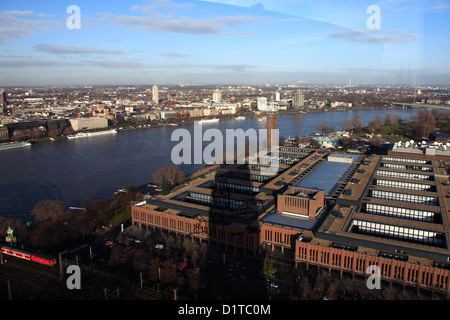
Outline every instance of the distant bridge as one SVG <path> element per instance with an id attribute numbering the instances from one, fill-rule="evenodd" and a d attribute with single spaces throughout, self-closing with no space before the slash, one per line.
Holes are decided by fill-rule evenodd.
<path id="1" fill-rule="evenodd" d="M 435 108 L 446 109 L 450 109 L 450 106 L 438 105 L 425 104 L 417 103 L 412 103 L 394 102 L 389 102 L 390 104 L 395 105 L 399 105 L 403 107 L 409 107 L 428 108 Z"/>

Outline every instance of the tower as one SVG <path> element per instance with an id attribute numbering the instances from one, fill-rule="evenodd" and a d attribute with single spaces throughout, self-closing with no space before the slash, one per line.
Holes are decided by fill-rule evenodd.
<path id="1" fill-rule="evenodd" d="M 159 97 L 158 86 L 154 85 L 152 88 L 152 97 L 153 103 L 158 104 L 159 102 Z"/>
<path id="2" fill-rule="evenodd" d="M 294 95 L 292 99 L 292 107 L 295 109 L 300 109 L 304 107 L 304 95 L 302 91 L 301 90 L 297 90 Z"/>
<path id="3" fill-rule="evenodd" d="M 272 130 L 277 130 L 277 114 L 272 112 L 268 112 L 267 115 L 267 151 L 270 151 L 274 145 L 279 145 L 274 143 L 276 141 L 272 141 Z M 274 135 L 274 136 L 278 137 L 278 135 Z"/>
<path id="4" fill-rule="evenodd" d="M 7 103 L 6 98 L 6 93 L 4 89 L 1 89 L 0 92 L 0 107 L 5 107 Z"/>
<path id="5" fill-rule="evenodd" d="M 213 94 L 213 101 L 218 103 L 222 102 L 222 95 L 220 91 L 218 90 L 220 89 L 216 89 L 216 90 Z"/>

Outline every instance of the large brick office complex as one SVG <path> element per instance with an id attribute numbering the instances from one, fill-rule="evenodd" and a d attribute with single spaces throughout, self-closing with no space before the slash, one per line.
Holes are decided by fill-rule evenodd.
<path id="1" fill-rule="evenodd" d="M 423 156 L 413 153 L 400 153 L 368 156 L 331 153 L 325 150 L 314 150 L 291 147 L 279 147 L 277 157 L 271 155 L 259 158 L 255 164 L 225 165 L 208 173 L 167 195 L 153 198 L 132 206 L 132 224 L 147 229 L 162 229 L 183 237 L 247 254 L 270 250 L 293 255 L 295 264 L 303 263 L 343 272 L 365 275 L 369 265 L 377 265 L 383 279 L 408 285 L 449 293 L 449 275 L 450 269 L 449 230 L 450 190 L 448 170 L 450 156 Z M 276 171 L 270 164 L 277 160 L 279 165 Z"/>

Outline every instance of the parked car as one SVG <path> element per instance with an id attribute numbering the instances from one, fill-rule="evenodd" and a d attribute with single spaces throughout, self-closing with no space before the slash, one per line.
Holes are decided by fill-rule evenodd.
<path id="1" fill-rule="evenodd" d="M 186 268 L 188 264 L 186 263 L 188 262 L 184 262 L 179 268 L 179 270 L 182 270 Z"/>

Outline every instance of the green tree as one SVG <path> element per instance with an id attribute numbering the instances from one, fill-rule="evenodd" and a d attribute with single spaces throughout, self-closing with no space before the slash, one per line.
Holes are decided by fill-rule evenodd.
<path id="1" fill-rule="evenodd" d="M 276 273 L 277 269 L 278 268 L 274 267 L 268 256 L 267 254 L 263 263 L 262 270 L 263 275 L 267 276 L 271 276 Z"/>

